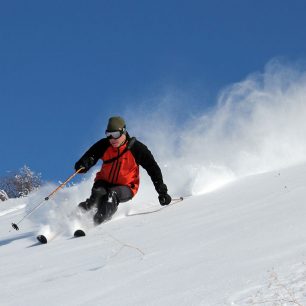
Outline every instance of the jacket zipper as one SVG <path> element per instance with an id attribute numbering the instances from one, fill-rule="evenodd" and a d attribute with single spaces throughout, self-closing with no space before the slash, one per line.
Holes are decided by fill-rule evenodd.
<path id="1" fill-rule="evenodd" d="M 116 178 L 115 182 L 116 181 L 117 183 L 118 179 L 120 170 L 121 169 L 122 161 L 121 161 L 118 166 Z"/>
<path id="2" fill-rule="evenodd" d="M 120 150 L 118 147 L 118 159 L 116 159 L 115 163 L 112 165 L 115 165 L 111 181 L 112 185 L 114 182 L 115 177 L 117 170 L 117 168 L 119 164 L 119 160 Z"/>
<path id="3" fill-rule="evenodd" d="M 115 165 L 115 162 L 113 162 L 112 165 L 109 175 L 109 180 L 111 180 L 111 177 L 114 165 Z"/>

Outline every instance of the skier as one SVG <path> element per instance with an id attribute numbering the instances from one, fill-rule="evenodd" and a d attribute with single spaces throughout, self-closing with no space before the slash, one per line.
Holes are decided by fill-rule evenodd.
<path id="1" fill-rule="evenodd" d="M 139 165 L 145 169 L 150 177 L 158 194 L 158 198 L 161 205 L 168 205 L 172 201 L 171 197 L 168 193 L 167 187 L 163 180 L 161 171 L 152 154 L 146 146 L 134 137 L 130 137 L 126 129 L 126 125 L 124 119 L 118 116 L 109 118 L 107 128 L 105 132 L 106 138 L 101 139 L 88 150 L 75 165 L 75 171 L 82 169 L 79 173 L 85 173 L 101 159 L 103 162 L 101 169 L 97 174 L 91 192 L 91 196 L 85 201 L 80 203 L 78 206 L 82 211 L 88 211 L 95 207 L 98 209 L 94 217 L 94 222 L 97 226 L 104 221 L 110 219 L 116 211 L 119 203 L 131 200 L 135 195 L 139 187 Z"/>

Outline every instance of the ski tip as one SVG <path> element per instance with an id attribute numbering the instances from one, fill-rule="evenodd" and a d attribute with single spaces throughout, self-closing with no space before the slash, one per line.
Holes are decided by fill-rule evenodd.
<path id="1" fill-rule="evenodd" d="M 36 237 L 39 242 L 43 244 L 47 244 L 47 238 L 43 235 L 39 235 Z"/>
<path id="2" fill-rule="evenodd" d="M 74 232 L 74 237 L 81 237 L 86 236 L 85 232 L 83 230 L 79 229 Z"/>

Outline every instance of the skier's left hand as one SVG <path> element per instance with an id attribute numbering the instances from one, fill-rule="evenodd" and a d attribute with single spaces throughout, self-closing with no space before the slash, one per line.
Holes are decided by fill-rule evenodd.
<path id="1" fill-rule="evenodd" d="M 171 203 L 172 199 L 170 195 L 166 193 L 167 194 L 159 194 L 158 200 L 159 198 L 160 205 L 164 206 L 165 205 L 169 205 Z"/>
<path id="2" fill-rule="evenodd" d="M 154 182 L 154 184 L 155 188 L 159 195 L 158 197 L 159 201 L 162 206 L 170 204 L 171 200 L 172 200 L 170 195 L 166 192 L 168 192 L 168 188 L 167 188 L 166 184 L 164 184 L 162 180 Z"/>

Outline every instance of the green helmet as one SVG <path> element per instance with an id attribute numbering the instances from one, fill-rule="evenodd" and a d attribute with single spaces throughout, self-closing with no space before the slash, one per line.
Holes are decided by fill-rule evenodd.
<path id="1" fill-rule="evenodd" d="M 108 125 L 106 130 L 110 132 L 115 131 L 124 131 L 126 127 L 126 126 L 125 122 L 123 118 L 118 116 L 114 116 L 114 117 L 109 118 Z"/>

